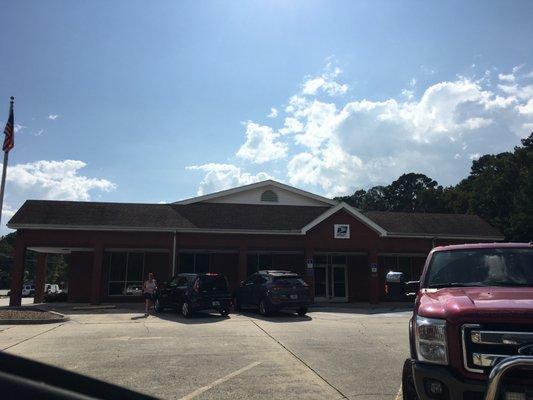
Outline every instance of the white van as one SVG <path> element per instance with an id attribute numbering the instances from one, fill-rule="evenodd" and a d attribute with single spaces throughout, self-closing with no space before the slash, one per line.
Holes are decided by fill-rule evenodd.
<path id="1" fill-rule="evenodd" d="M 61 293 L 61 289 L 60 289 L 58 284 L 52 284 L 46 283 L 45 286 L 44 292 L 46 293 L 57 294 Z"/>

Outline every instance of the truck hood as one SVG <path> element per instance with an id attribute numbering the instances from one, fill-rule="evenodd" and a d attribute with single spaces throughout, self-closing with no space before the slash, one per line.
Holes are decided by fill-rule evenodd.
<path id="1" fill-rule="evenodd" d="M 430 318 L 439 318 L 451 320 L 470 320 L 487 318 L 491 319 L 502 317 L 511 318 L 516 317 L 520 319 L 533 318 L 533 288 L 501 287 L 474 287 L 470 288 L 445 288 L 437 290 L 427 289 L 421 289 L 418 295 L 418 315 Z"/>

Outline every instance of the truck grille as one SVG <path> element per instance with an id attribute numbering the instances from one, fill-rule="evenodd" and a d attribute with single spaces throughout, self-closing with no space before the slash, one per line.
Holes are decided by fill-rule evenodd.
<path id="1" fill-rule="evenodd" d="M 466 370 L 471 372 L 483 374 L 488 374 L 494 365 L 504 358 L 510 356 L 519 354 L 519 349 L 525 346 L 533 344 L 533 326 L 515 325 L 487 325 L 467 324 L 462 326 L 463 363 Z"/>

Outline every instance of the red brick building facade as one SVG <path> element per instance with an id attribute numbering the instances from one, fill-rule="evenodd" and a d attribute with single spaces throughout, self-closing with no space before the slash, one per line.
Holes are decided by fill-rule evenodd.
<path id="1" fill-rule="evenodd" d="M 55 253 L 69 254 L 68 301 L 93 303 L 131 301 L 139 296 L 138 289 L 149 272 L 153 272 L 159 282 L 167 281 L 173 274 L 180 272 L 217 272 L 226 275 L 231 286 L 235 287 L 248 275 L 260 269 L 290 269 L 302 275 L 312 286 L 316 301 L 363 301 L 378 302 L 384 298 L 384 276 L 390 270 L 401 270 L 409 280 L 419 276 L 428 252 L 436 245 L 458 243 L 503 240 L 498 232 L 479 217 L 470 215 L 422 214 L 382 212 L 362 213 L 346 204 L 333 201 L 274 181 L 267 181 L 170 204 L 145 204 L 45 201 L 27 201 L 9 222 L 8 226 L 17 230 L 10 305 L 20 304 L 25 255 L 29 251 L 39 252 L 36 279 L 36 301 L 41 300 L 46 276 L 46 254 Z"/>

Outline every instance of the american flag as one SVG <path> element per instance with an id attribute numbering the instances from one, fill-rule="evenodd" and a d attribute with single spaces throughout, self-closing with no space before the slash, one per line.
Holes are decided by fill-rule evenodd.
<path id="1" fill-rule="evenodd" d="M 14 120 L 13 105 L 14 99 L 12 96 L 11 98 L 9 116 L 4 130 L 5 138 L 3 144 L 3 152 L 9 152 L 14 146 Z"/>

